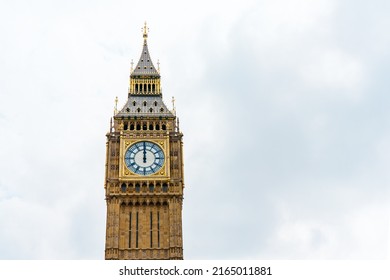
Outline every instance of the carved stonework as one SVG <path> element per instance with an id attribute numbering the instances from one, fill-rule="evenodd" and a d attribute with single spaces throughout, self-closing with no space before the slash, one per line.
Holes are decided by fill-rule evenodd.
<path id="1" fill-rule="evenodd" d="M 131 72 L 128 99 L 121 109 L 115 106 L 115 114 L 113 118 L 114 128 L 107 133 L 106 172 L 105 184 L 107 211 L 106 242 L 105 259 L 183 259 L 182 226 L 182 207 L 184 183 L 183 178 L 183 151 L 182 134 L 178 128 L 175 110 L 169 110 L 162 100 L 160 73 L 154 66 L 151 60 L 147 44 L 147 34 L 144 33 L 144 43 L 140 59 Z"/>

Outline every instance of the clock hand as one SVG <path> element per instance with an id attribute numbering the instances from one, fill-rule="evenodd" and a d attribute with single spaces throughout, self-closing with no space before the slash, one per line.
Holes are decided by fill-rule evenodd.
<path id="1" fill-rule="evenodd" d="M 144 147 L 143 154 L 143 163 L 146 163 L 146 144 L 147 143 L 143 142 L 143 149 Z"/>

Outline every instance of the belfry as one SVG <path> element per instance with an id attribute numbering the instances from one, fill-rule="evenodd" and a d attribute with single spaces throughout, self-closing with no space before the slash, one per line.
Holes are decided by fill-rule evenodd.
<path id="1" fill-rule="evenodd" d="M 143 44 L 141 56 L 135 67 L 131 69 L 128 98 L 122 109 L 116 110 L 110 124 L 110 130 L 106 135 L 107 139 L 106 146 L 105 189 L 107 210 L 106 227 L 105 259 L 129 259 L 144 260 L 169 259 L 174 260 L 183 259 L 182 220 L 182 209 L 184 182 L 183 177 L 183 149 L 182 134 L 179 129 L 179 121 L 174 110 L 169 110 L 163 101 L 162 96 L 160 70 L 156 69 L 151 59 L 148 47 L 148 29 L 145 22 L 143 30 Z"/>

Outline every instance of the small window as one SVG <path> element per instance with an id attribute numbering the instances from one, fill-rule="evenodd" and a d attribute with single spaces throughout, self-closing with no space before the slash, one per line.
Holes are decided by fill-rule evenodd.
<path id="1" fill-rule="evenodd" d="M 127 187 L 125 183 L 122 183 L 121 186 L 121 191 L 124 192 L 125 192 Z"/>
<path id="2" fill-rule="evenodd" d="M 163 192 L 167 192 L 168 191 L 168 187 L 167 183 L 164 183 L 162 189 Z"/>
<path id="3" fill-rule="evenodd" d="M 156 100 L 154 103 L 154 106 L 158 106 L 156 105 L 158 104 Z"/>
<path id="4" fill-rule="evenodd" d="M 126 108 L 126 111 L 129 112 L 131 110 L 128 108 Z"/>
<path id="5" fill-rule="evenodd" d="M 159 124 L 156 124 L 156 130 L 160 130 L 160 128 Z"/>
<path id="6" fill-rule="evenodd" d="M 147 126 L 145 122 L 143 125 L 143 130 L 147 130 Z"/>
<path id="7" fill-rule="evenodd" d="M 140 185 L 137 183 L 135 187 L 135 191 L 138 192 L 140 192 Z"/>
<path id="8" fill-rule="evenodd" d="M 149 130 L 153 130 L 153 124 L 149 124 Z"/>
<path id="9" fill-rule="evenodd" d="M 128 123 L 126 121 L 124 124 L 124 130 L 128 130 Z"/>
<path id="10" fill-rule="evenodd" d="M 147 106 L 147 102 L 145 100 L 143 103 L 143 106 Z"/>
<path id="11" fill-rule="evenodd" d="M 154 191 L 154 184 L 149 184 L 149 191 L 152 192 Z"/>
<path id="12" fill-rule="evenodd" d="M 162 124 L 162 130 L 166 130 L 166 125 L 164 124 Z"/>
<path id="13" fill-rule="evenodd" d="M 141 130 L 141 127 L 139 123 L 136 125 L 136 130 Z"/>
<path id="14" fill-rule="evenodd" d="M 130 130 L 134 130 L 134 124 L 132 122 L 130 125 Z"/>
<path id="15" fill-rule="evenodd" d="M 151 109 L 150 107 L 149 112 L 152 113 L 153 111 L 152 107 Z"/>
<path id="16" fill-rule="evenodd" d="M 164 108 L 160 108 L 160 112 L 164 112 Z"/>
<path id="17" fill-rule="evenodd" d="M 136 106 L 136 102 L 134 100 L 133 102 L 133 106 Z"/>
<path id="18" fill-rule="evenodd" d="M 141 110 L 140 108 L 137 108 L 137 109 L 138 114 Z"/>

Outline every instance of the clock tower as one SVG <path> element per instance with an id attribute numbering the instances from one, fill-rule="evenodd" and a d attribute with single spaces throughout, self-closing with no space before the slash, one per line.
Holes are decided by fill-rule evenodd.
<path id="1" fill-rule="evenodd" d="M 182 134 L 179 129 L 179 122 L 176 116 L 174 107 L 171 112 L 163 102 L 160 78 L 160 71 L 153 64 L 149 53 L 147 41 L 148 37 L 148 29 L 145 23 L 143 30 L 143 46 L 141 55 L 136 67 L 131 69 L 130 82 L 127 101 L 121 110 L 116 109 L 107 134 L 105 176 L 105 189 L 107 210 L 105 252 L 105 259 L 133 259 L 137 260 L 154 259 L 183 259 L 182 224 L 182 207 L 184 183 L 183 178 L 183 153 Z"/>

